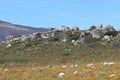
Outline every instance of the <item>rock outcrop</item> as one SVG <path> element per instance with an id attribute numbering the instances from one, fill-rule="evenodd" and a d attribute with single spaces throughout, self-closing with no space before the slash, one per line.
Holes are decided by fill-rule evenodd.
<path id="1" fill-rule="evenodd" d="M 79 28 L 76 26 L 74 26 L 74 28 L 73 26 L 71 30 L 74 31 L 79 31 Z"/>
<path id="2" fill-rule="evenodd" d="M 103 30 L 102 25 L 100 25 L 94 29 L 90 32 L 92 36 L 92 37 L 99 38 L 103 37 L 105 33 L 109 32 L 110 31 L 115 31 L 115 28 L 114 30 L 113 26 L 110 25 L 106 26 Z"/>

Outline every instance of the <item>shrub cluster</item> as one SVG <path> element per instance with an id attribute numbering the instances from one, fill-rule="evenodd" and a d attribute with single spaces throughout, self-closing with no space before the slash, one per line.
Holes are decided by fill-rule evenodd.
<path id="1" fill-rule="evenodd" d="M 109 31 L 104 34 L 105 35 L 111 36 L 115 36 L 119 33 L 116 31 Z"/>
<path id="2" fill-rule="evenodd" d="M 95 38 L 88 36 L 89 37 L 85 37 L 85 43 L 91 43 L 100 41 L 100 38 Z"/>
<path id="3" fill-rule="evenodd" d="M 78 40 L 80 36 L 80 33 L 78 32 L 73 33 L 75 34 L 69 33 L 68 36 L 69 40 Z"/>

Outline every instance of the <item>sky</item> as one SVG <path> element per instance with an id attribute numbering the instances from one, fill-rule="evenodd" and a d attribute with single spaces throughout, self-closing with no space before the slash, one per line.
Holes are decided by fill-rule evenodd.
<path id="1" fill-rule="evenodd" d="M 98 26 L 96 25 L 102 24 L 104 28 L 106 25 L 111 24 L 115 29 L 120 30 L 120 0 L 0 0 L 0 20 L 2 20 L 16 24 L 27 25 L 25 26 L 42 27 L 49 28 L 53 27 L 59 29 L 60 29 L 62 25 L 69 27 L 78 26 L 81 30 L 85 29 L 89 29 L 90 26 L 94 25 Z"/>

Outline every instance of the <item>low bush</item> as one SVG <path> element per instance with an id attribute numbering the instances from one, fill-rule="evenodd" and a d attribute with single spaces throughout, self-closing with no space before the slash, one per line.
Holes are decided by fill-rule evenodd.
<path id="1" fill-rule="evenodd" d="M 78 40 L 80 36 L 80 33 L 79 32 L 75 32 L 75 34 L 69 33 L 68 36 L 69 40 Z"/>
<path id="2" fill-rule="evenodd" d="M 109 31 L 104 34 L 105 35 L 111 36 L 115 36 L 119 33 L 116 31 Z"/>
<path id="3" fill-rule="evenodd" d="M 59 41 L 59 37 L 55 36 L 57 37 L 53 37 L 49 38 L 49 41 Z"/>
<path id="4" fill-rule="evenodd" d="M 97 27 L 93 25 L 93 26 L 90 27 L 89 30 L 92 30 L 96 28 Z"/>
<path id="5" fill-rule="evenodd" d="M 114 41 L 113 43 L 112 41 L 112 46 L 115 47 L 120 47 L 120 41 Z"/>
<path id="6" fill-rule="evenodd" d="M 68 52 L 63 53 L 65 54 L 61 54 L 64 56 L 70 56 L 70 53 Z"/>
<path id="7" fill-rule="evenodd" d="M 29 61 L 27 59 L 19 58 L 1 58 L 0 60 L 0 64 L 11 63 L 24 63 Z"/>
<path id="8" fill-rule="evenodd" d="M 100 41 L 100 38 L 95 38 L 88 36 L 89 37 L 85 37 L 85 43 L 91 43 Z"/>
<path id="9" fill-rule="evenodd" d="M 89 48 L 93 48 L 99 46 L 97 45 L 101 45 L 99 43 L 95 42 L 91 43 L 88 43 L 87 46 Z"/>

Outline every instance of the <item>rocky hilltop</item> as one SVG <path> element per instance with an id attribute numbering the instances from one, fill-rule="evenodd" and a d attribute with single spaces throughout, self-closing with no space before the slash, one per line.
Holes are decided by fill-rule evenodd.
<path id="1" fill-rule="evenodd" d="M 32 46 L 48 44 L 50 43 L 55 44 L 63 44 L 70 43 L 74 45 L 85 44 L 89 44 L 90 46 L 94 46 L 94 44 L 106 45 L 107 44 L 113 44 L 115 46 L 120 46 L 120 40 L 119 42 L 120 35 L 119 31 L 115 30 L 115 28 L 113 26 L 109 25 L 104 28 L 103 29 L 102 25 L 97 25 L 99 26 L 91 26 L 90 29 L 86 30 L 81 30 L 76 26 L 75 26 L 70 29 L 70 28 L 65 26 L 61 26 L 61 30 L 58 30 L 54 28 L 51 28 L 49 31 L 45 32 L 35 32 L 30 34 L 18 36 L 18 37 L 11 36 L 7 36 L 6 39 L 6 41 L 2 43 L 4 43 L 8 45 L 5 47 L 8 47 L 18 43 L 21 43 L 25 45 L 23 46 L 25 46 L 29 44 Z M 29 30 L 25 29 L 24 29 L 26 32 Z M 22 29 L 23 31 L 23 28 L 21 28 Z"/>
<path id="2" fill-rule="evenodd" d="M 37 32 L 25 35 L 17 36 L 18 37 L 11 36 L 7 36 L 6 38 L 7 40 L 0 43 L 0 75 L 1 73 L 0 79 L 5 80 L 11 79 L 11 80 L 15 79 L 16 80 L 32 80 L 30 79 L 41 80 L 82 80 L 120 80 L 120 33 L 113 26 L 109 25 L 105 27 L 101 26 L 103 25 L 100 25 L 96 26 L 92 26 L 87 30 L 81 30 L 77 27 L 70 28 L 62 25 L 60 30 L 53 28 L 46 32 Z"/>

